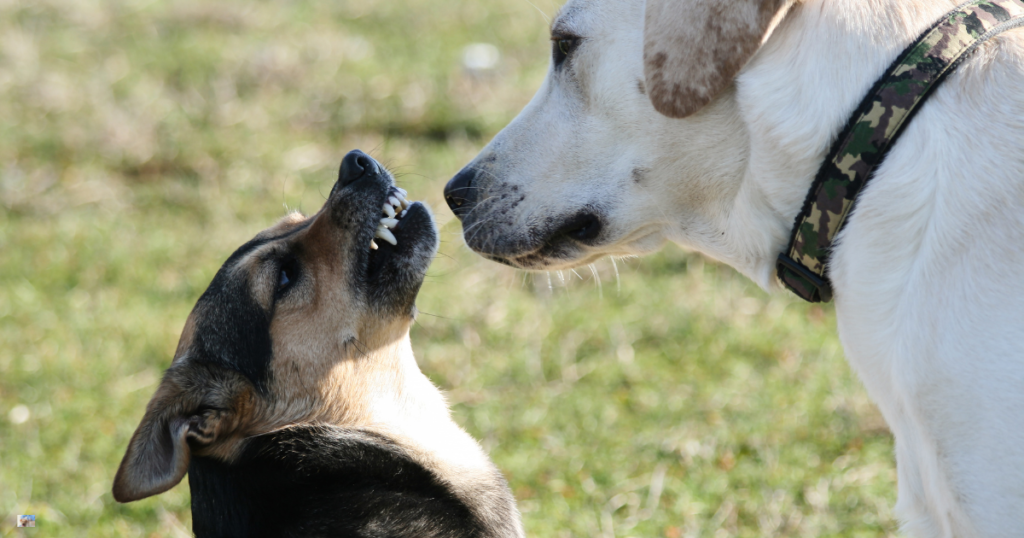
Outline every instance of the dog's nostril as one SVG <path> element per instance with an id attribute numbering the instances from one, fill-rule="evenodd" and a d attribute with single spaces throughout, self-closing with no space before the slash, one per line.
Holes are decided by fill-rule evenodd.
<path id="1" fill-rule="evenodd" d="M 448 205 L 456 216 L 460 218 L 467 212 L 476 200 L 476 189 L 472 187 L 477 172 L 467 167 L 461 171 L 449 181 L 444 190 L 445 200 Z"/>
<path id="2" fill-rule="evenodd" d="M 346 155 L 343 159 L 340 167 L 337 187 L 343 187 L 359 179 L 365 175 L 375 173 L 376 171 L 376 164 L 374 160 L 363 152 L 359 150 L 353 150 Z"/>
<path id="3" fill-rule="evenodd" d="M 581 241 L 589 241 L 597 238 L 601 230 L 602 226 L 600 219 L 595 214 L 582 214 L 575 217 L 566 224 L 563 228 L 563 233 L 574 239 Z"/>

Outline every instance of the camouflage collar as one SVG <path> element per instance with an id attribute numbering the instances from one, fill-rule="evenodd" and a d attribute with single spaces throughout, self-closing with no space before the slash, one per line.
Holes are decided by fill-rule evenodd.
<path id="1" fill-rule="evenodd" d="M 837 138 L 813 183 L 800 213 L 796 218 L 788 249 L 779 256 L 777 264 L 778 278 L 789 289 L 809 302 L 829 302 L 832 298 L 832 289 L 826 273 L 830 247 L 849 215 L 858 194 L 871 178 L 874 168 L 879 165 L 908 122 L 924 101 L 947 75 L 981 43 L 1000 32 L 1024 25 L 1024 0 L 979 1 L 964 3 L 946 15 L 907 48 L 874 85 Z"/>

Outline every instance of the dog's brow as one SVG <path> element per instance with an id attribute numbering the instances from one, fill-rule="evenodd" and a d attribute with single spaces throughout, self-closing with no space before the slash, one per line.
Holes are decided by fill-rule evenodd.
<path id="1" fill-rule="evenodd" d="M 578 35 L 574 18 L 575 14 L 580 10 L 574 7 L 568 7 L 563 6 L 552 20 L 550 31 L 551 35 Z"/>
<path id="2" fill-rule="evenodd" d="M 309 227 L 312 219 L 310 219 L 305 222 L 282 234 L 270 237 L 260 238 L 255 238 L 242 245 L 228 259 L 224 265 L 231 265 L 264 245 L 293 235 Z"/>

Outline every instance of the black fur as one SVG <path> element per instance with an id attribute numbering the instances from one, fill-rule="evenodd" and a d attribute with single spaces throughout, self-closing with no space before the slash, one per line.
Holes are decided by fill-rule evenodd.
<path id="1" fill-rule="evenodd" d="M 327 426 L 303 425 L 252 438 L 234 463 L 228 464 L 209 458 L 194 457 L 189 468 L 194 533 L 198 537 L 344 537 L 377 538 L 389 537 L 446 538 L 486 536 L 485 525 L 432 473 L 416 462 L 404 451 L 386 438 L 373 434 Z"/>
<path id="2" fill-rule="evenodd" d="M 231 274 L 233 264 L 230 259 L 216 274 L 210 285 L 197 302 L 196 309 L 198 313 L 194 340 L 189 349 L 190 360 L 199 363 L 208 363 L 237 371 L 242 374 L 262 393 L 266 394 L 270 380 L 270 363 L 272 356 L 270 329 L 272 313 L 267 311 L 253 299 L 248 280 Z M 241 247 L 240 251 L 257 241 L 252 241 Z M 238 251 L 231 257 L 241 256 Z"/>
<path id="3" fill-rule="evenodd" d="M 294 234 L 308 227 L 307 222 L 279 236 L 253 239 L 241 246 L 227 259 L 195 306 L 198 314 L 194 341 L 188 351 L 192 361 L 228 368 L 240 372 L 262 393 L 266 394 L 270 381 L 269 365 L 272 357 L 271 339 L 269 330 L 273 313 L 260 306 L 253 298 L 250 283 L 244 275 L 234 274 L 236 264 L 248 254 L 263 245 Z"/>

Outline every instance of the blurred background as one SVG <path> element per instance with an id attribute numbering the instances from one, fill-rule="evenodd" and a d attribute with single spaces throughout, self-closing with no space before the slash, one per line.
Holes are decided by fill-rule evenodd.
<path id="1" fill-rule="evenodd" d="M 831 308 L 806 305 L 782 293 L 770 297 L 730 269 L 672 247 L 646 259 L 605 261 L 574 272 L 527 274 L 484 261 L 469 252 L 441 196 L 443 184 L 525 105 L 544 77 L 548 62 L 548 19 L 558 11 L 559 0 L 249 0 L 0 0 L 0 518 L 0 536 L 191 536 L 187 482 L 162 495 L 127 505 L 115 504 L 109 491 L 114 471 L 163 370 L 169 365 L 185 317 L 229 252 L 290 209 L 316 211 L 331 188 L 341 157 L 352 148 L 364 149 L 391 167 L 413 199 L 427 200 L 436 210 L 444 241 L 419 298 L 422 312 L 411 334 L 421 368 L 449 395 L 457 421 L 481 441 L 511 482 L 529 535 L 543 537 L 878 536 L 892 534 L 895 481 L 891 435 L 842 357 Z M 36 514 L 36 529 L 14 529 L 16 514 Z"/>

